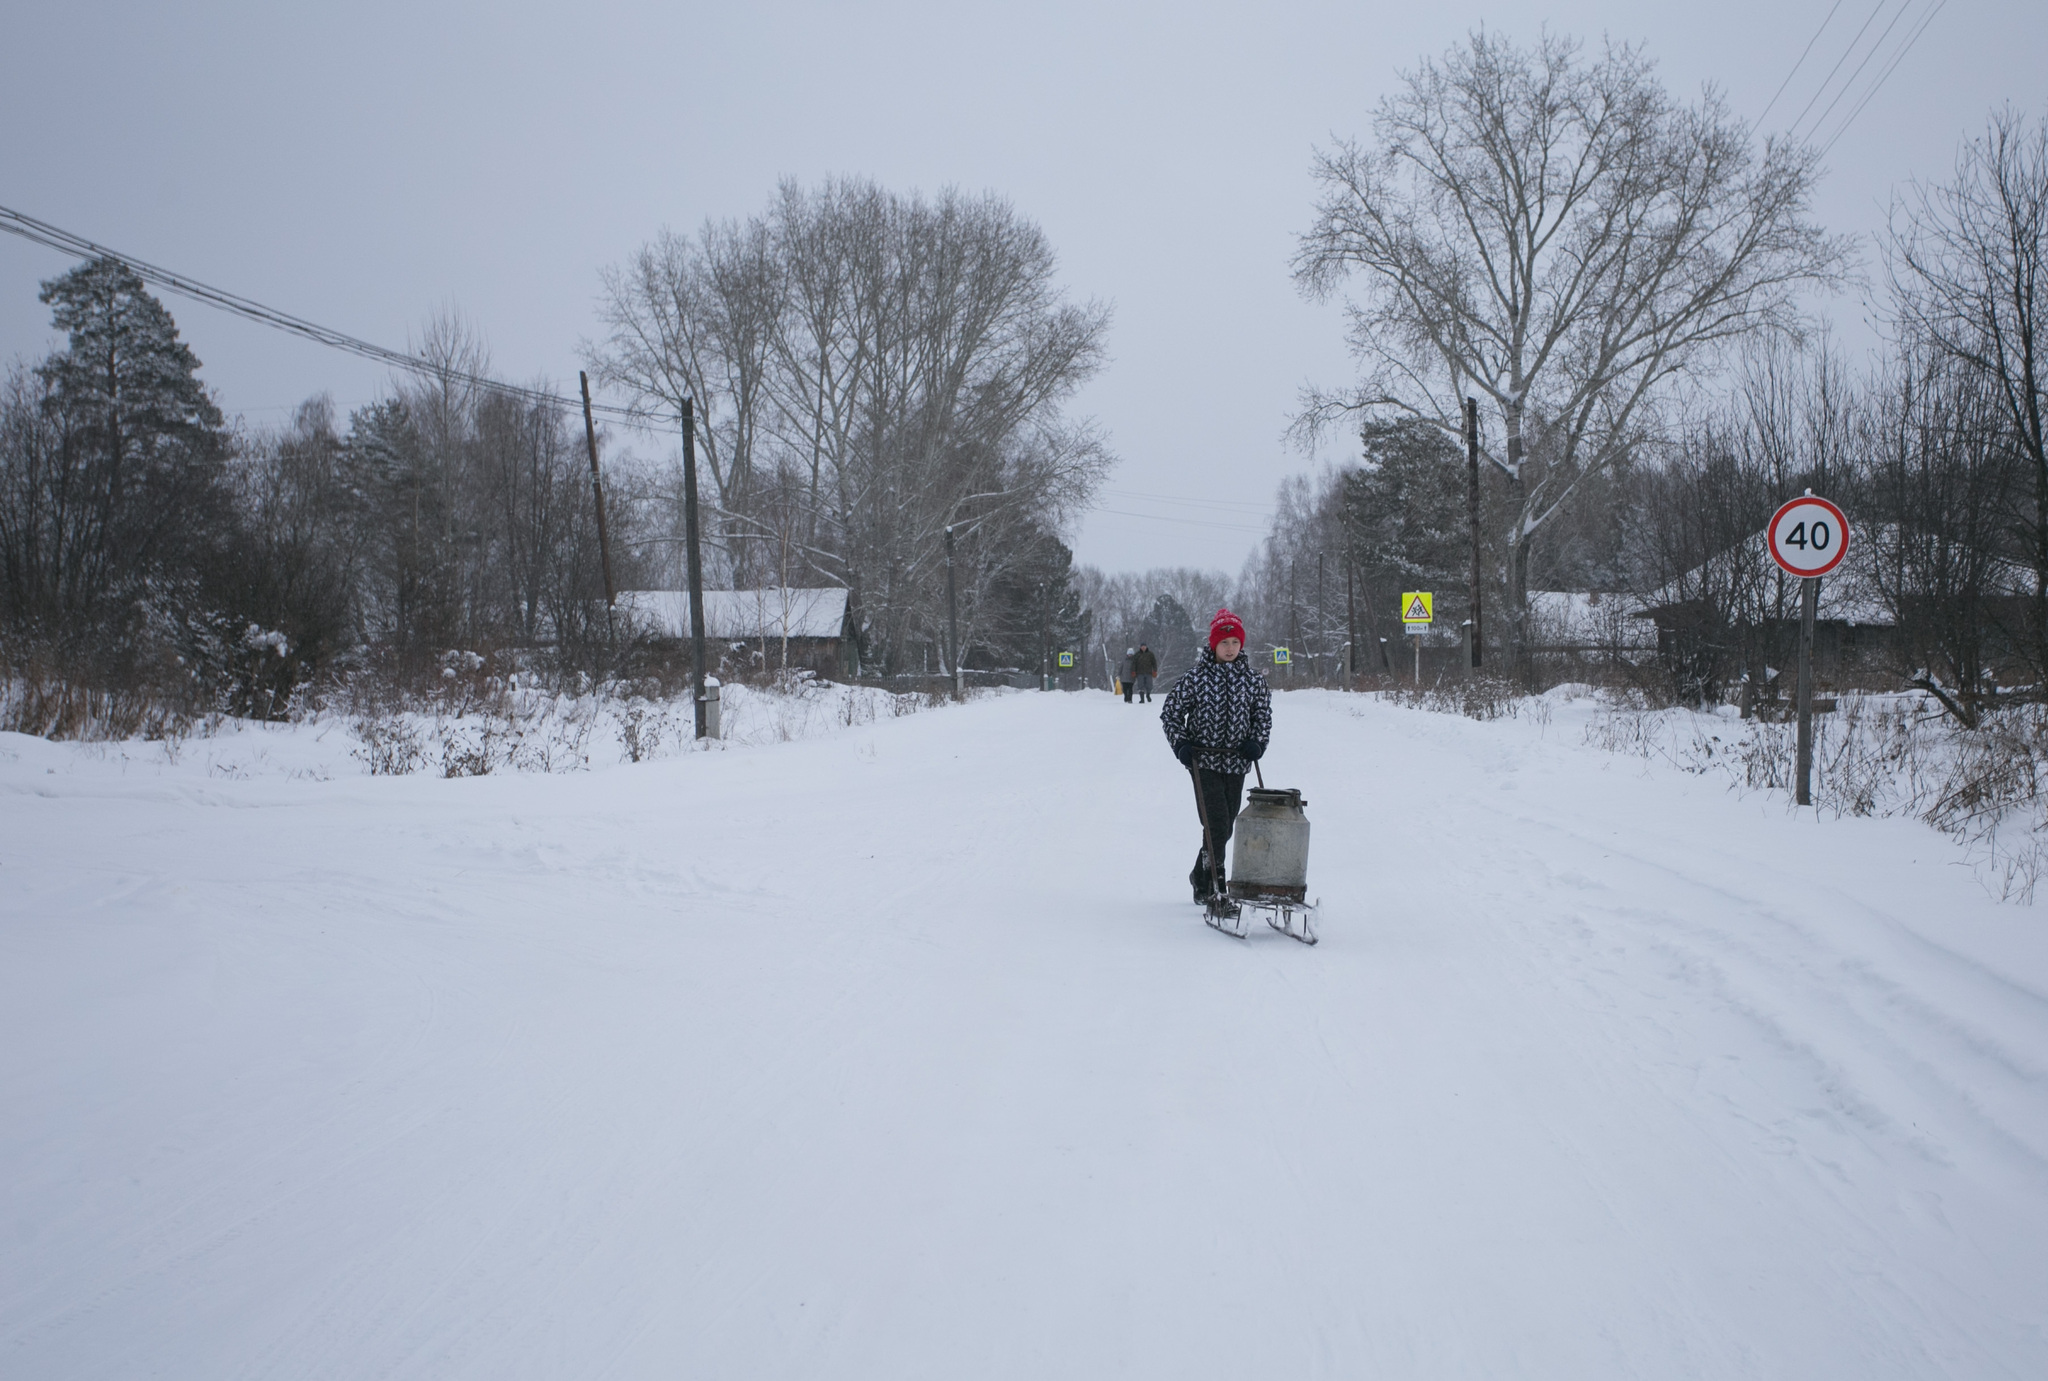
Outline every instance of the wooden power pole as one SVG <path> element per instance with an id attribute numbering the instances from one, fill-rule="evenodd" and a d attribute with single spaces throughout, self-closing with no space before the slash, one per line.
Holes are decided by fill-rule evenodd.
<path id="1" fill-rule="evenodd" d="M 1323 641 L 1325 625 L 1324 608 L 1324 552 L 1318 551 L 1315 609 L 1311 627 L 1316 635 L 1316 669 L 1318 682 L 1326 684 L 1328 679 L 1323 662 Z"/>
<path id="2" fill-rule="evenodd" d="M 1347 634 L 1346 659 L 1347 690 L 1356 690 L 1358 622 L 1356 612 L 1354 566 L 1347 544 L 1346 557 Z"/>
<path id="3" fill-rule="evenodd" d="M 600 546 L 602 571 L 606 602 L 608 637 L 612 632 L 612 621 L 616 595 L 609 553 L 607 521 L 594 428 L 593 412 L 587 372 L 579 371 L 586 436 L 595 504 L 596 527 Z"/>
<path id="4" fill-rule="evenodd" d="M 949 613 L 949 658 L 952 664 L 954 688 L 953 698 L 957 701 L 964 699 L 964 677 L 961 669 L 955 572 L 955 542 L 954 527 L 949 524 L 945 530 L 946 570 Z"/>
<path id="5" fill-rule="evenodd" d="M 1478 404 L 1476 398 L 1468 397 L 1465 401 L 1468 465 L 1467 504 L 1471 552 L 1471 567 L 1469 587 L 1470 666 L 1475 669 L 1481 667 L 1483 659 L 1479 457 L 1478 446 Z"/>
<path id="6" fill-rule="evenodd" d="M 694 733 L 697 738 L 707 737 L 706 670 L 706 643 L 704 623 L 702 577 L 694 439 L 694 401 L 686 397 L 680 406 L 684 464 L 687 573 L 693 660 Z"/>

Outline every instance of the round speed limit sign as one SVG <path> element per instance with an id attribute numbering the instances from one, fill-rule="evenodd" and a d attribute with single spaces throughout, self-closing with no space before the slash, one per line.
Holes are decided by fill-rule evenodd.
<path id="1" fill-rule="evenodd" d="M 1842 511 L 1829 501 L 1808 494 L 1781 505 L 1767 528 L 1770 557 L 1784 570 L 1795 577 L 1810 578 L 1826 575 L 1837 567 L 1845 555 L 1849 540 L 1849 526 Z"/>

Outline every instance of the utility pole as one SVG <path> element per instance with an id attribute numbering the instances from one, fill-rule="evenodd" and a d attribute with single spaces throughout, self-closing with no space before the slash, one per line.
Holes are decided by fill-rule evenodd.
<path id="1" fill-rule="evenodd" d="M 686 541 L 688 592 L 693 658 L 694 733 L 697 738 L 707 737 L 706 670 L 706 651 L 694 438 L 694 411 L 692 398 L 684 398 L 681 404 L 681 422 L 684 464 Z"/>
<path id="2" fill-rule="evenodd" d="M 954 700 L 964 700 L 964 681 L 961 665 L 957 613 L 954 527 L 949 524 L 945 530 L 947 592 L 949 607 L 949 657 L 952 666 L 954 686 Z"/>
<path id="3" fill-rule="evenodd" d="M 1324 628 L 1324 589 L 1323 580 L 1325 560 L 1323 551 L 1318 551 L 1315 614 L 1313 626 L 1317 634 L 1317 659 L 1315 667 L 1319 684 L 1327 681 L 1321 654 L 1322 650 L 1321 642 Z"/>
<path id="4" fill-rule="evenodd" d="M 1297 559 L 1290 556 L 1289 571 L 1289 624 L 1290 655 L 1285 671 L 1286 679 L 1291 682 L 1293 661 L 1292 649 L 1299 646 L 1298 606 L 1296 600 L 1296 591 Z"/>
<path id="5" fill-rule="evenodd" d="M 1357 690 L 1356 652 L 1358 633 L 1356 612 L 1354 566 L 1347 545 L 1346 556 L 1347 609 L 1347 633 L 1346 656 L 1347 690 Z"/>
<path id="6" fill-rule="evenodd" d="M 1051 614 L 1050 601 L 1050 583 L 1041 586 L 1042 619 L 1041 624 L 1041 690 L 1048 692 L 1052 690 L 1050 631 Z"/>
<path id="7" fill-rule="evenodd" d="M 1479 453 L 1478 448 L 1478 402 L 1469 395 L 1465 401 L 1468 460 L 1467 504 L 1471 551 L 1471 569 L 1469 589 L 1469 668 L 1481 668 L 1483 657 L 1482 614 Z"/>
<path id="8" fill-rule="evenodd" d="M 586 436 L 592 478 L 597 532 L 600 545 L 602 570 L 606 602 L 608 639 L 613 636 L 613 612 L 616 594 L 609 554 L 607 522 L 594 429 L 593 412 L 587 372 L 579 371 Z"/>

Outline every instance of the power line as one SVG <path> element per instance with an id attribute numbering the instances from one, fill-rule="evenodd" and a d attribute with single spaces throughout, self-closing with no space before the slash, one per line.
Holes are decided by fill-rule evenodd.
<path id="1" fill-rule="evenodd" d="M 1948 0 L 1939 0 L 1909 36 L 1889 64 L 1885 67 L 1859 102 L 1849 113 L 1821 151 L 1822 158 L 1846 132 L 1850 126 L 1917 42 L 1936 17 L 1945 7 Z"/>
<path id="2" fill-rule="evenodd" d="M 1879 14 L 1889 4 L 1889 0 L 1878 0 L 1871 12 L 1808 102 L 1791 124 L 1788 130 L 1795 131 L 1815 104 L 1828 89 L 1841 67 L 1855 51 L 1863 36 Z"/>
<path id="3" fill-rule="evenodd" d="M 1108 488 L 1102 492 L 1123 497 L 1157 501 L 1186 506 L 1220 509 L 1238 513 L 1254 513 L 1264 516 L 1273 513 L 1270 506 L 1231 501 L 1193 499 L 1155 493 Z"/>
<path id="4" fill-rule="evenodd" d="M 1876 54 L 1881 51 L 1885 42 L 1901 20 L 1911 8 L 1913 0 L 1902 0 L 1900 8 L 1846 80 L 1828 105 L 1814 121 L 1810 133 L 1818 131 L 1835 108 L 1853 87 L 1855 82 Z"/>
<path id="5" fill-rule="evenodd" d="M 1146 520 L 1205 527 L 1246 533 L 1261 534 L 1265 532 L 1263 528 L 1198 519 L 1173 517 L 1102 508 L 1094 508 L 1091 512 Z"/>
<path id="6" fill-rule="evenodd" d="M 123 264 L 146 282 L 188 298 L 314 342 L 433 379 L 451 380 L 529 401 L 569 409 L 580 407 L 580 401 L 443 366 L 328 328 L 98 244 L 83 237 L 5 207 L 0 207 L 0 229 L 50 248 L 81 257 L 109 259 Z M 647 415 L 632 409 L 598 403 L 593 410 L 644 425 Z"/>
<path id="7" fill-rule="evenodd" d="M 120 252 L 8 208 L 0 206 L 0 229 L 50 248 L 81 257 L 109 259 L 124 265 L 148 283 L 269 327 L 362 357 L 434 379 L 450 379 L 537 403 L 568 408 L 579 406 L 576 400 L 442 366 L 306 320 Z M 1196 519 L 1097 509 L 1111 515 L 1261 534 L 1262 528 Z M 1265 512 L 1255 506 L 1113 490 L 1135 497 L 1241 512 Z M 639 424 L 647 422 L 645 413 L 612 405 L 594 404 L 592 410 Z"/>
<path id="8" fill-rule="evenodd" d="M 1818 40 L 1844 1 L 1836 0 L 1834 4 L 1807 44 L 1782 83 L 1755 122 L 1759 127 L 1786 90 Z"/>

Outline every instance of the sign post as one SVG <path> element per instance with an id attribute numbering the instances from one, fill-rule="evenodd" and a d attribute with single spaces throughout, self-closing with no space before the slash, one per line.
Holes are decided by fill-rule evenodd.
<path id="1" fill-rule="evenodd" d="M 1433 622 L 1433 592 L 1404 592 L 1401 596 L 1401 615 L 1406 633 L 1414 638 L 1415 678 L 1418 689 L 1421 682 L 1421 654 L 1422 640 Z"/>
<path id="2" fill-rule="evenodd" d="M 1798 651 L 1797 690 L 1797 748 L 1795 802 L 1800 806 L 1811 805 L 1813 667 L 1812 656 L 1821 578 L 1838 567 L 1846 554 L 1850 533 L 1846 517 L 1837 506 L 1808 492 L 1780 506 L 1767 527 L 1768 553 L 1780 568 L 1801 580 L 1801 626 Z"/>

